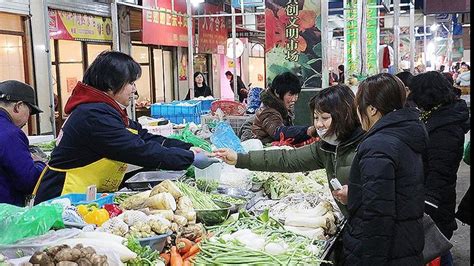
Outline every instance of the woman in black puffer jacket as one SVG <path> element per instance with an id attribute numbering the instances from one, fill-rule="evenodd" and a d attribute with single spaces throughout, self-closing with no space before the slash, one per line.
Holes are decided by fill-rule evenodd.
<path id="1" fill-rule="evenodd" d="M 456 99 L 452 86 L 443 75 L 436 71 L 431 71 L 415 76 L 412 80 L 411 85 L 413 100 L 422 111 L 421 119 L 425 123 L 429 136 L 428 146 L 423 158 L 425 178 L 425 211 L 434 221 L 440 230 L 449 240 L 453 236 L 453 231 L 457 229 L 455 217 L 457 172 L 463 155 L 465 136 L 470 127 L 469 120 L 469 111 L 466 102 L 460 99 Z M 446 263 L 452 266 L 452 259 L 449 251 L 445 256 L 441 256 L 441 264 Z"/>
<path id="2" fill-rule="evenodd" d="M 356 98 L 356 104 L 363 129 L 368 130 L 364 139 L 359 146 L 351 168 L 348 192 L 348 206 L 349 216 L 343 239 L 345 265 L 405 265 L 423 265 L 424 234 L 422 221 L 424 205 L 423 172 L 422 152 L 425 148 L 428 141 L 426 129 L 419 119 L 419 112 L 414 108 L 403 108 L 406 100 L 405 87 L 398 77 L 388 74 L 379 74 L 368 78 L 361 83 Z"/>

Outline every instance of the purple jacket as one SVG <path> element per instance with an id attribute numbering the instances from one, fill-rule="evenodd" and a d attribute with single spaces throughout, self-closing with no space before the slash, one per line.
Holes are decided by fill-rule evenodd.
<path id="1" fill-rule="evenodd" d="M 4 110 L 0 108 L 0 203 L 6 203 L 24 207 L 26 195 L 31 194 L 38 179 L 45 165 L 43 162 L 34 162 L 30 155 L 29 146 L 29 142 L 24 132 L 13 123 L 8 113 Z"/>

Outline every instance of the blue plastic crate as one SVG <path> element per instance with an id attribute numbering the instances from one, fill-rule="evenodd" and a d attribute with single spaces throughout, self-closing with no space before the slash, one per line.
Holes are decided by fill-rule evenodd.
<path id="1" fill-rule="evenodd" d="M 154 118 L 159 118 L 163 117 L 169 120 L 173 123 L 183 123 L 183 118 L 188 122 L 200 123 L 200 116 L 202 112 L 201 109 L 201 102 L 197 101 L 175 101 L 170 103 L 157 103 L 151 105 L 151 116 Z M 191 105 L 185 106 L 179 104 L 185 102 Z"/>
<path id="2" fill-rule="evenodd" d="M 66 194 L 62 196 L 57 197 L 46 202 L 50 203 L 50 202 L 56 199 L 61 199 L 66 198 L 70 200 L 73 206 L 74 205 L 87 204 L 95 202 L 96 203 L 101 207 L 105 204 L 109 204 L 113 203 L 114 198 L 114 194 L 110 194 L 106 196 L 102 197 L 101 198 L 102 193 L 97 193 L 96 196 L 96 200 L 90 201 L 86 201 L 86 194 L 72 193 L 68 194 Z"/>

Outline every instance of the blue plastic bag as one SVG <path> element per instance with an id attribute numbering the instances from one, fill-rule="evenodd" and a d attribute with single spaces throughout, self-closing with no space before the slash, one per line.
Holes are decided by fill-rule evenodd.
<path id="1" fill-rule="evenodd" d="M 241 144 L 240 140 L 237 136 L 232 128 L 228 122 L 222 121 L 218 122 L 212 135 L 210 139 L 212 143 L 218 148 L 229 148 L 239 153 L 245 153 L 245 151 Z"/>
<path id="2" fill-rule="evenodd" d="M 263 90 L 263 88 L 257 87 L 253 87 L 255 88 L 251 88 L 248 95 L 247 104 L 247 113 L 254 114 L 255 112 L 260 106 L 261 105 L 260 94 Z"/>

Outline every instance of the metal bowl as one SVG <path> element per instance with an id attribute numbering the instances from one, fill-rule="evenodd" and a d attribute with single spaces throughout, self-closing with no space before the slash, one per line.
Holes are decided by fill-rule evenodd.
<path id="1" fill-rule="evenodd" d="M 228 218 L 232 204 L 216 200 L 213 201 L 220 207 L 220 209 L 212 210 L 200 210 L 196 209 L 196 215 L 197 221 L 203 223 L 204 225 L 211 226 L 219 224 L 223 222 Z"/>

